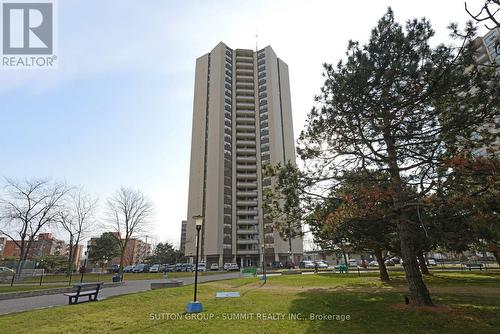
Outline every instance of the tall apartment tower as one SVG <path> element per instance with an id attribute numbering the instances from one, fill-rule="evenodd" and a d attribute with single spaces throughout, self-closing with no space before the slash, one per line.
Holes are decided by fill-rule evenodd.
<path id="1" fill-rule="evenodd" d="M 274 52 L 270 45 L 256 52 L 248 49 L 232 49 L 221 42 L 209 53 L 198 58 L 196 64 L 193 115 L 191 158 L 185 256 L 194 257 L 196 248 L 196 230 L 193 216 L 202 215 L 204 219 L 200 240 L 200 257 L 210 265 L 215 262 L 220 266 L 228 262 L 235 262 L 244 266 L 261 266 L 265 256 L 266 266 L 275 261 L 284 262 L 292 256 L 295 262 L 300 261 L 303 253 L 302 238 L 293 239 L 291 254 L 288 242 L 283 240 L 273 228 L 273 222 L 264 218 L 262 207 L 263 201 L 263 189 L 271 185 L 272 180 L 262 174 L 266 165 L 289 161 L 295 164 L 295 151 L 291 107 L 288 67 Z"/>
<path id="2" fill-rule="evenodd" d="M 185 253 L 186 234 L 187 221 L 186 220 L 182 220 L 181 223 L 181 230 L 180 247 L 180 251 L 183 253 Z"/>
<path id="3" fill-rule="evenodd" d="M 500 29 L 498 27 L 488 32 L 485 36 L 476 38 L 473 43 L 476 48 L 476 61 L 481 64 L 493 64 L 500 65 L 500 53 L 497 52 L 497 44 L 500 40 Z"/>
<path id="4" fill-rule="evenodd" d="M 478 37 L 473 41 L 476 53 L 475 55 L 477 63 L 489 66 L 500 66 L 500 48 L 497 43 L 500 43 L 500 28 L 495 28 L 482 37 Z M 486 123 L 479 129 L 488 129 L 489 132 L 495 135 L 493 141 L 488 146 L 488 148 L 484 147 L 476 150 L 473 153 L 477 155 L 489 155 L 493 154 L 497 157 L 500 157 L 500 114 L 494 118 L 494 123 Z M 497 68 L 497 73 L 500 77 L 500 68 Z"/>

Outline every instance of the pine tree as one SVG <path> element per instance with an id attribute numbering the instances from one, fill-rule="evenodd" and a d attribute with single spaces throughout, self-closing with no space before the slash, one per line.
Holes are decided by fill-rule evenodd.
<path id="1" fill-rule="evenodd" d="M 391 213 L 388 218 L 397 226 L 405 272 L 413 305 L 433 305 L 430 295 L 419 270 L 415 241 L 412 237 L 412 227 L 418 224 L 411 214 L 435 188 L 439 169 L 443 164 L 443 157 L 446 151 L 446 143 L 460 139 L 464 148 L 481 144 L 470 140 L 483 123 L 492 123 L 494 115 L 498 114 L 500 93 L 497 80 L 493 79 L 491 72 L 478 69 L 473 60 L 473 49 L 466 47 L 457 49 L 443 45 L 431 47 L 430 40 L 434 33 L 429 21 L 425 19 L 408 21 L 404 27 L 395 21 L 393 13 L 390 8 L 372 31 L 368 43 L 362 47 L 358 42 L 350 41 L 346 52 L 347 58 L 336 66 L 324 64 L 326 81 L 317 99 L 318 107 L 313 108 L 309 115 L 307 124 L 299 139 L 300 146 L 298 150 L 309 171 L 318 180 L 340 181 L 346 171 L 356 169 L 388 173 L 392 200 Z"/>

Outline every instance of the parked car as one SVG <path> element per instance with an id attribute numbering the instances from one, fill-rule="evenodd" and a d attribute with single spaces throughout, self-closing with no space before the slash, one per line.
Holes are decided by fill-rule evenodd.
<path id="1" fill-rule="evenodd" d="M 219 269 L 219 268 L 218 264 L 214 263 L 213 262 L 210 266 L 210 270 L 213 271 L 218 271 Z"/>
<path id="2" fill-rule="evenodd" d="M 182 263 L 182 267 L 181 271 L 186 272 L 190 272 L 194 271 L 194 265 L 189 263 L 184 263 L 183 265 Z"/>
<path id="3" fill-rule="evenodd" d="M 133 271 L 133 270 L 135 266 L 133 265 L 130 265 L 126 266 L 123 270 L 123 272 L 128 273 L 134 272 Z"/>
<path id="4" fill-rule="evenodd" d="M 0 274 L 8 275 L 12 275 L 16 272 L 14 270 L 7 267 L 2 266 L 1 268 L 0 266 Z"/>
<path id="5" fill-rule="evenodd" d="M 430 266 L 436 266 L 437 264 L 436 260 L 431 258 L 430 257 L 427 261 L 427 265 Z"/>
<path id="6" fill-rule="evenodd" d="M 393 260 L 389 259 L 388 259 L 384 261 L 385 265 L 388 266 L 395 266 L 395 264 Z"/>
<path id="7" fill-rule="evenodd" d="M 199 264 L 198 262 L 197 271 L 200 272 L 206 272 L 206 263 L 204 262 L 200 262 Z"/>
<path id="8" fill-rule="evenodd" d="M 305 260 L 300 262 L 299 263 L 299 268 L 304 269 L 314 269 L 315 267 L 315 265 L 313 261 Z"/>
<path id="9" fill-rule="evenodd" d="M 369 262 L 368 266 L 371 267 L 378 267 L 378 262 L 376 260 L 372 260 L 374 261 Z"/>
<path id="10" fill-rule="evenodd" d="M 176 270 L 176 265 L 167 264 L 165 267 L 165 271 L 168 272 L 175 272 Z"/>
<path id="11" fill-rule="evenodd" d="M 121 267 L 117 264 L 112 264 L 110 269 L 112 273 L 118 273 L 120 268 Z"/>
<path id="12" fill-rule="evenodd" d="M 348 262 L 349 267 L 357 267 L 358 263 L 356 259 L 349 259 Z"/>
<path id="13" fill-rule="evenodd" d="M 402 264 L 402 260 L 398 257 L 394 256 L 396 257 L 389 258 L 389 261 L 390 259 L 393 263 L 394 261 L 394 264 Z"/>
<path id="14" fill-rule="evenodd" d="M 139 273 L 148 272 L 149 266 L 145 264 L 137 264 L 134 268 L 132 272 L 135 273 Z"/>
<path id="15" fill-rule="evenodd" d="M 327 263 L 321 260 L 317 261 L 314 261 L 315 264 L 317 264 L 318 269 L 325 269 L 329 267 Z M 300 268 L 300 265 L 299 266 Z"/>
<path id="16" fill-rule="evenodd" d="M 159 272 L 164 272 L 166 267 L 166 265 L 164 264 L 160 264 L 159 267 Z"/>
<path id="17" fill-rule="evenodd" d="M 15 275 L 15 271 L 7 267 L 2 266 L 1 268 L 0 266 L 0 283 L 11 283 L 11 281 L 14 275 Z"/>
<path id="18" fill-rule="evenodd" d="M 237 271 L 239 270 L 239 266 L 235 263 L 229 263 L 229 264 L 226 270 L 229 271 Z"/>
<path id="19" fill-rule="evenodd" d="M 181 269 L 183 269 L 183 265 L 185 264 L 182 263 L 177 263 L 175 266 L 175 270 L 176 272 L 180 272 L 184 270 Z"/>
<path id="20" fill-rule="evenodd" d="M 224 263 L 223 268 L 223 270 L 227 270 L 225 271 L 229 270 L 229 268 L 231 264 L 232 263 Z"/>
<path id="21" fill-rule="evenodd" d="M 291 261 L 287 261 L 284 265 L 284 268 L 289 269 L 293 269 L 295 268 L 295 264 Z"/>
<path id="22" fill-rule="evenodd" d="M 153 265 L 149 268 L 149 272 L 152 273 L 158 273 L 160 270 L 160 266 L 159 264 L 155 264 Z"/>

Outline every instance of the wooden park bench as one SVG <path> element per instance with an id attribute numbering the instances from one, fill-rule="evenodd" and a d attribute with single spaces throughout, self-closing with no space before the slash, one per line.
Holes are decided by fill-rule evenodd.
<path id="1" fill-rule="evenodd" d="M 471 271 L 473 269 L 478 269 L 482 271 L 483 267 L 483 264 L 481 263 L 468 263 L 470 264 L 465 264 L 465 267 Z"/>
<path id="2" fill-rule="evenodd" d="M 78 303 L 79 297 L 88 296 L 88 301 L 97 301 L 97 298 L 99 291 L 103 284 L 103 282 L 97 282 L 95 283 L 78 283 L 74 285 L 75 291 L 70 293 L 63 294 L 69 297 L 69 304 L 73 304 Z"/>

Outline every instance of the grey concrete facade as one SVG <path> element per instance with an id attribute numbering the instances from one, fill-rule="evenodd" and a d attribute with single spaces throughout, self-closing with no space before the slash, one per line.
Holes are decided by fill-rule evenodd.
<path id="1" fill-rule="evenodd" d="M 488 66 L 496 66 L 500 65 L 500 53 L 496 52 L 497 44 L 500 39 L 500 28 L 495 28 L 487 33 L 485 36 L 476 38 L 473 43 L 476 52 L 475 55 L 477 63 Z M 484 156 L 492 154 L 497 157 L 500 157 L 500 116 L 494 117 L 494 123 L 487 123 L 480 127 L 480 130 L 487 129 L 490 133 L 494 135 L 493 140 L 488 146 L 477 149 L 473 152 L 475 155 Z M 500 68 L 497 68 L 497 73 L 500 77 Z"/>
<path id="2" fill-rule="evenodd" d="M 243 49 L 232 49 L 221 42 L 209 53 L 197 59 L 196 66 L 193 110 L 192 141 L 185 253 L 189 258 L 195 255 L 196 231 L 192 216 L 201 215 L 205 218 L 201 234 L 201 258 L 209 264 L 216 263 L 220 266 L 227 262 L 236 262 L 245 266 L 261 266 L 263 259 L 263 250 L 265 250 L 265 262 L 268 266 L 274 261 L 286 261 L 289 257 L 289 243 L 281 238 L 272 228 L 273 222 L 265 220 L 262 208 L 263 190 L 274 182 L 262 174 L 267 163 L 273 165 L 290 161 L 295 164 L 295 153 L 288 68 L 269 46 L 258 51 Z M 292 239 L 292 255 L 296 263 L 302 259 L 302 238 Z"/>
<path id="3" fill-rule="evenodd" d="M 187 221 L 186 220 L 182 220 L 181 223 L 181 231 L 180 246 L 179 248 L 182 253 L 184 253 L 185 252 L 186 236 Z"/>

